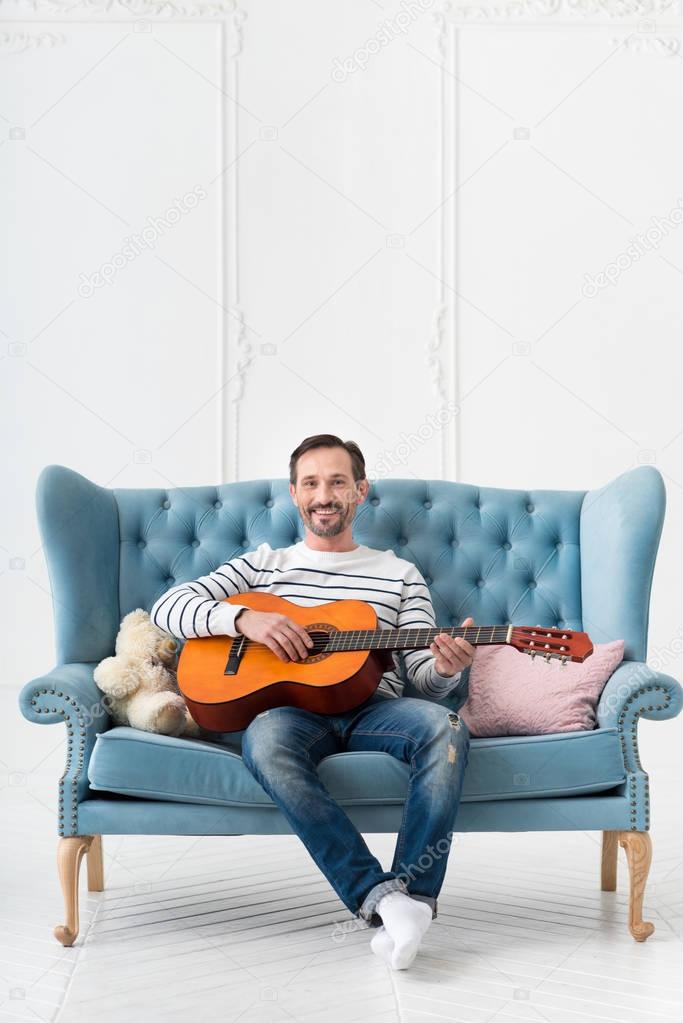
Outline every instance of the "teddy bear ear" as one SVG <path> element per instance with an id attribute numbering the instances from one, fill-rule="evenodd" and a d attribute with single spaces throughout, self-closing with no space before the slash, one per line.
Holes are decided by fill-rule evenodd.
<path id="1" fill-rule="evenodd" d="M 131 611 L 124 617 L 123 621 L 129 620 L 134 621 L 148 619 L 150 618 L 149 612 L 142 608 L 138 608 L 132 611 Z"/>
<path id="2" fill-rule="evenodd" d="M 144 609 L 138 608 L 126 614 L 121 621 L 120 625 L 120 629 L 134 627 L 143 624 L 146 620 L 150 622 L 150 616 Z"/>

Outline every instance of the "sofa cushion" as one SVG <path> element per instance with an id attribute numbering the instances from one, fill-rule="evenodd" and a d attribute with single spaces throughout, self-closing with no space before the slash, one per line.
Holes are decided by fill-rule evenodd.
<path id="1" fill-rule="evenodd" d="M 90 788 L 149 799 L 229 805 L 273 805 L 273 801 L 241 761 L 239 740 L 206 741 L 170 737 L 121 726 L 99 733 L 87 768 Z M 465 801 L 561 796 L 603 791 L 621 783 L 626 775 L 616 727 L 537 736 L 472 739 L 461 799 Z M 332 795 L 342 804 L 403 803 L 407 794 L 409 766 L 384 752 L 340 752 L 321 759 L 318 774 Z"/>

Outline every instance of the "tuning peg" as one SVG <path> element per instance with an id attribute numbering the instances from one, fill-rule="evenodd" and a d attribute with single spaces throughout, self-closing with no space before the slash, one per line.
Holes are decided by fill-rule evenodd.
<path id="1" fill-rule="evenodd" d="M 545 661 L 548 663 L 550 663 L 551 658 L 551 654 L 550 653 L 546 653 L 544 656 Z"/>
<path id="2" fill-rule="evenodd" d="M 561 665 L 562 667 L 566 666 L 567 662 L 567 657 L 566 655 L 561 657 Z"/>
<path id="3" fill-rule="evenodd" d="M 534 650 L 529 651 L 529 653 L 532 660 L 535 658 L 537 652 Z"/>

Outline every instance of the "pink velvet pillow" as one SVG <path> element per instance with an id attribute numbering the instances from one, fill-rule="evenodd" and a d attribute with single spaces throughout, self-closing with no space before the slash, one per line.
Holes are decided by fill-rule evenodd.
<path id="1" fill-rule="evenodd" d="M 469 697 L 458 712 L 474 737 L 541 734 L 580 730 L 592 730 L 596 725 L 596 706 L 607 680 L 623 659 L 624 640 L 616 640 L 605 644 L 594 644 L 594 652 L 582 663 L 568 661 L 563 667 L 558 658 L 547 662 L 539 655 L 533 659 L 508 645 L 478 646 L 476 650 L 469 676 Z"/>

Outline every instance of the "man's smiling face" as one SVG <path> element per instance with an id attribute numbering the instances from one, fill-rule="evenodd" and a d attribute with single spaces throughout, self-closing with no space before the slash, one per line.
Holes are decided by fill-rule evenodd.
<path id="1" fill-rule="evenodd" d="M 353 482 L 351 455 L 343 448 L 336 447 L 330 448 L 322 447 L 312 449 L 301 455 L 297 462 L 297 479 L 295 487 L 290 484 L 290 493 L 298 508 L 307 529 L 316 536 L 322 538 L 340 537 L 344 543 L 352 544 L 351 526 L 358 505 L 364 500 L 369 488 L 368 480 Z"/>

